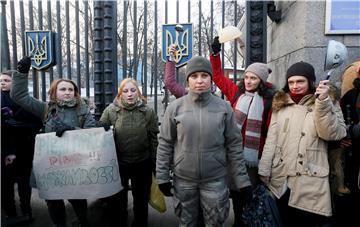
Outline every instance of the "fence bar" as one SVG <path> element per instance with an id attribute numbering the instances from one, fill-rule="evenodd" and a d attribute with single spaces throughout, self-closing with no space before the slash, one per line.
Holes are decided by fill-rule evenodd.
<path id="1" fill-rule="evenodd" d="M 234 44 L 234 52 L 233 56 L 234 66 L 233 71 L 234 83 L 237 83 L 237 41 L 235 41 Z M 234 1 L 234 26 L 237 27 L 237 1 Z"/>
<path id="2" fill-rule="evenodd" d="M 79 93 L 81 94 L 81 74 L 80 55 L 80 42 L 79 23 L 79 1 L 75 1 L 75 12 L 76 34 L 76 69 L 77 81 L 77 85 L 79 89 Z"/>
<path id="3" fill-rule="evenodd" d="M 89 46 L 88 41 L 88 37 L 86 34 L 84 37 L 85 52 L 84 55 L 85 70 L 86 80 L 86 97 L 90 98 L 90 83 L 89 66 L 89 50 L 88 52 Z M 84 15 L 84 33 L 87 34 L 88 34 L 88 9 L 89 11 L 88 5 L 88 1 L 86 0 L 84 2 Z"/>
<path id="4" fill-rule="evenodd" d="M 154 88 L 155 86 L 154 95 L 154 109 L 156 114 L 158 113 L 157 102 L 157 87 L 158 73 L 157 69 L 158 61 L 157 56 L 158 49 L 157 44 L 158 46 L 157 34 L 158 30 L 157 29 L 158 24 L 157 11 L 158 7 L 157 5 L 157 1 L 155 1 L 154 4 L 154 51 L 155 55 L 154 60 Z M 167 8 L 167 0 L 166 0 L 165 4 L 165 8 Z M 167 15 L 165 15 L 166 21 L 165 23 L 167 23 Z"/>
<path id="5" fill-rule="evenodd" d="M 213 42 L 213 38 L 214 22 L 213 13 L 214 9 L 213 4 L 213 0 L 211 0 L 210 5 L 210 18 L 211 22 L 210 20 L 211 25 L 209 26 L 211 26 L 210 37 L 210 42 L 208 43 L 212 43 Z M 210 51 L 211 53 L 211 50 Z"/>
<path id="6" fill-rule="evenodd" d="M 48 30 L 52 31 L 52 23 L 51 2 L 52 1 L 48 0 L 47 3 L 47 12 L 48 16 L 47 14 L 48 20 Z M 54 78 L 53 77 L 53 67 L 50 67 L 48 73 L 49 71 L 50 84 L 51 84 Z M 51 37 L 52 41 L 54 41 L 53 38 L 54 37 Z M 55 56 L 54 57 L 55 59 Z"/>
<path id="7" fill-rule="evenodd" d="M 67 57 L 67 78 L 71 80 L 72 79 L 71 70 L 71 58 L 70 41 L 70 28 L 69 11 L 69 1 L 67 1 L 65 2 L 66 26 L 66 39 Z"/>
<path id="8" fill-rule="evenodd" d="M 199 34 L 198 49 L 198 54 L 200 57 L 202 53 L 201 50 L 201 25 L 202 21 L 201 18 L 202 20 L 201 15 L 202 5 L 201 0 L 199 0 L 198 5 L 199 3 L 199 9 L 198 7 L 199 11 Z"/>
<path id="9" fill-rule="evenodd" d="M 123 79 L 127 77 L 127 11 L 128 1 L 126 0 L 124 0 L 123 19 L 123 39 L 122 44 L 123 68 Z"/>
<path id="10" fill-rule="evenodd" d="M 192 22 L 191 21 L 191 0 L 188 0 L 188 23 Z"/>
<path id="11" fill-rule="evenodd" d="M 21 1 L 23 0 L 19 1 L 20 9 L 20 20 L 21 36 L 21 42 L 22 52 L 22 56 L 25 56 L 26 54 L 25 47 L 24 43 L 25 45 L 25 25 L 24 12 L 24 8 L 23 1 Z"/>
<path id="12" fill-rule="evenodd" d="M 60 51 L 56 51 L 56 59 L 57 63 L 56 68 L 57 66 L 58 77 L 61 78 L 63 77 L 62 68 L 62 52 L 61 41 L 62 31 L 61 24 L 60 5 L 60 1 L 56 1 L 56 10 L 57 26 L 56 45 L 56 49 Z"/>
<path id="13" fill-rule="evenodd" d="M 9 47 L 7 31 L 6 11 L 6 1 L 1 1 L 1 34 L 2 32 L 1 39 L 1 62 L 0 60 L 1 67 L 1 71 L 7 70 L 10 69 L 10 58 Z"/>
<path id="14" fill-rule="evenodd" d="M 35 98 L 39 98 L 38 80 L 37 74 L 37 70 L 33 69 L 32 70 L 33 88 L 33 95 Z M 29 30 L 34 30 L 33 12 L 33 2 L 30 0 L 29 3 Z M 26 43 L 22 44 L 25 45 L 25 44 Z M 28 54 L 30 54 L 29 52 Z"/>
<path id="15" fill-rule="evenodd" d="M 176 0 L 176 23 L 179 23 L 179 0 Z"/>
<path id="16" fill-rule="evenodd" d="M 148 1 L 144 0 L 144 55 L 142 65 L 143 63 L 143 81 L 144 81 L 142 89 L 142 93 L 146 98 L 147 96 L 147 59 L 147 22 L 147 2 Z"/>
<path id="17" fill-rule="evenodd" d="M 132 62 L 132 79 L 133 77 L 136 81 L 137 79 L 137 61 L 138 63 L 137 56 L 137 52 L 138 50 L 137 45 L 138 39 L 137 22 L 137 1 L 135 0 L 133 2 L 133 18 L 134 16 L 133 23 L 133 58 L 131 62 Z"/>
<path id="18" fill-rule="evenodd" d="M 13 69 L 16 69 L 17 63 L 17 49 L 16 36 L 15 19 L 14 1 L 10 1 L 10 5 L 11 21 L 12 40 L 12 53 L 13 51 L 12 61 Z"/>
<path id="19" fill-rule="evenodd" d="M 40 72 L 41 78 L 41 97 L 43 101 L 46 101 L 46 80 L 45 73 L 42 69 Z M 43 19 L 42 21 L 43 16 L 42 5 L 42 1 L 40 0 L 38 0 L 38 13 L 39 21 L 38 28 L 40 31 L 43 30 Z"/>

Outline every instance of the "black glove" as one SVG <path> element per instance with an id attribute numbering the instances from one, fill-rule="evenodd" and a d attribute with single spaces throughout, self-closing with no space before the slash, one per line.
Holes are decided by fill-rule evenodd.
<path id="1" fill-rule="evenodd" d="M 214 55 L 218 54 L 221 50 L 221 45 L 219 41 L 219 36 L 216 36 L 214 39 L 213 43 L 211 44 L 212 50 L 212 54 Z"/>
<path id="2" fill-rule="evenodd" d="M 17 64 L 17 71 L 19 71 L 21 73 L 28 73 L 30 69 L 31 65 L 31 58 L 27 56 L 23 57 Z"/>
<path id="3" fill-rule="evenodd" d="M 165 196 L 170 197 L 174 195 L 171 193 L 171 189 L 172 187 L 171 182 L 166 182 L 168 183 L 163 183 L 158 185 L 160 190 L 164 195 Z"/>
<path id="4" fill-rule="evenodd" d="M 245 204 L 248 205 L 252 202 L 253 198 L 253 193 L 252 186 L 246 186 L 248 187 L 241 188 L 240 191 L 244 194 Z"/>
<path id="5" fill-rule="evenodd" d="M 55 127 L 56 136 L 61 137 L 65 131 L 73 130 L 76 128 L 62 123 L 58 123 Z"/>
<path id="6" fill-rule="evenodd" d="M 111 125 L 111 124 L 106 123 L 102 122 L 97 122 L 97 127 L 103 127 L 105 131 L 108 131 L 110 129 Z"/>

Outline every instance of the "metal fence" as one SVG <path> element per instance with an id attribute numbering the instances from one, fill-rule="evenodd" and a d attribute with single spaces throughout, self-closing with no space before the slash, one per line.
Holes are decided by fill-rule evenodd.
<path id="1" fill-rule="evenodd" d="M 112 1 L 19 1 L 1 0 L 1 70 L 15 68 L 19 59 L 26 54 L 24 43 L 24 30 L 48 30 L 56 32 L 56 66 L 45 71 L 31 70 L 32 90 L 34 97 L 46 100 L 47 96 L 46 91 L 52 81 L 58 78 L 64 78 L 73 79 L 82 90 L 82 96 L 93 98 L 96 108 L 96 117 L 100 116 L 103 109 L 112 101 L 116 94 L 119 81 L 128 76 L 138 80 L 142 88 L 142 93 L 153 100 L 153 108 L 158 111 L 158 98 L 163 95 L 162 81 L 164 70 L 164 64 L 160 57 L 161 47 L 161 25 L 169 23 L 193 23 L 194 31 L 194 38 L 193 55 L 209 56 L 210 45 L 218 29 L 230 25 L 237 25 L 245 9 L 242 1 L 235 1 L 217 0 L 212 1 L 190 0 L 182 0 L 170 1 L 166 0 L 138 1 L 134 0 Z M 226 55 L 223 45 L 222 52 L 222 62 L 224 67 L 225 62 L 233 67 L 235 81 L 238 68 L 243 66 L 237 50 L 236 42 L 233 42 Z M 165 89 L 164 93 L 166 105 L 169 92 Z"/>

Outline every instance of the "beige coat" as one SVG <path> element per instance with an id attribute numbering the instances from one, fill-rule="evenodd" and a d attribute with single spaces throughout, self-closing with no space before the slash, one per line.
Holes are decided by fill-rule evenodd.
<path id="1" fill-rule="evenodd" d="M 259 174 L 263 176 L 270 176 L 269 188 L 278 199 L 285 193 L 287 188 L 291 189 L 289 201 L 289 206 L 317 214 L 328 216 L 332 215 L 329 179 L 329 170 L 327 146 L 327 141 L 335 140 L 339 140 L 346 136 L 346 128 L 341 110 L 338 103 L 334 104 L 329 97 L 322 101 L 315 99 L 314 95 L 307 95 L 296 105 L 287 93 L 280 91 L 274 96 L 273 105 L 273 113 L 262 157 L 259 164 Z"/>

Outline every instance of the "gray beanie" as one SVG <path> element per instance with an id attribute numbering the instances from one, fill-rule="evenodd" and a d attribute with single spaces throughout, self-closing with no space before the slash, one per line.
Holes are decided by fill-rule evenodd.
<path id="1" fill-rule="evenodd" d="M 197 56 L 192 58 L 191 58 L 187 65 L 185 72 L 186 79 L 188 82 L 188 78 L 192 73 L 199 72 L 205 72 L 209 74 L 210 74 L 212 80 L 212 67 L 210 61 L 205 58 L 201 56 Z"/>
<path id="2" fill-rule="evenodd" d="M 271 69 L 270 69 L 265 65 L 267 64 L 257 62 L 250 65 L 246 68 L 245 73 L 247 72 L 251 72 L 255 74 L 264 82 L 266 82 L 268 78 L 269 74 L 270 72 L 271 74 Z"/>

